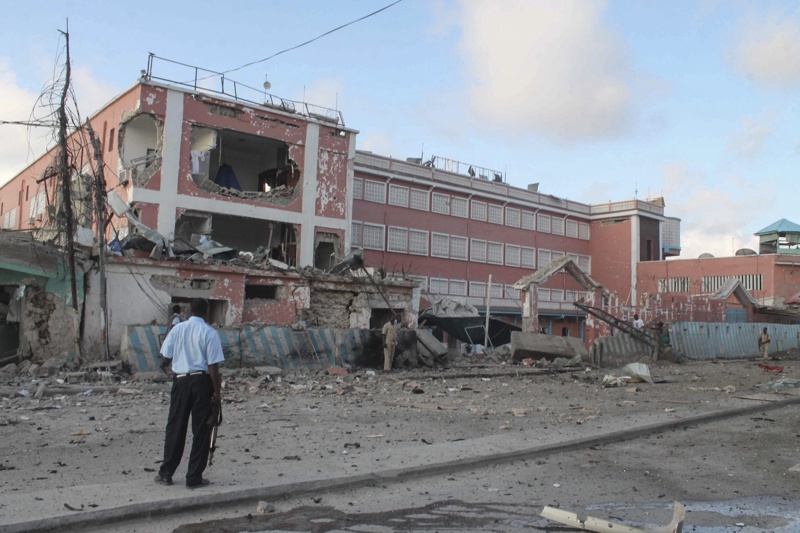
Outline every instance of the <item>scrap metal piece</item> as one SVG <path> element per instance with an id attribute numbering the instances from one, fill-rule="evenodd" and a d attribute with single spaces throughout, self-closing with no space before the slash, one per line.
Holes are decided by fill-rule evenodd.
<path id="1" fill-rule="evenodd" d="M 672 521 L 664 526 L 645 526 L 641 528 L 637 528 L 610 521 L 588 516 L 584 519 L 580 519 L 576 513 L 561 510 L 546 505 L 540 514 L 544 518 L 582 530 L 600 533 L 682 533 L 685 516 L 685 509 L 682 503 L 675 501 Z"/>

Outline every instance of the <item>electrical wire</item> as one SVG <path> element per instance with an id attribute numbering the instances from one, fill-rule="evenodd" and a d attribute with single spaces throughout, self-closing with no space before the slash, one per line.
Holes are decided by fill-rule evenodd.
<path id="1" fill-rule="evenodd" d="M 346 23 L 317 36 L 302 43 L 280 51 L 262 59 L 250 62 L 238 67 L 221 72 L 222 75 L 237 71 L 256 64 L 265 62 L 284 53 L 300 48 L 316 41 L 339 30 L 378 14 L 386 10 L 403 1 L 404 0 L 397 0 L 392 3 L 385 6 L 373 12 L 359 18 Z"/>

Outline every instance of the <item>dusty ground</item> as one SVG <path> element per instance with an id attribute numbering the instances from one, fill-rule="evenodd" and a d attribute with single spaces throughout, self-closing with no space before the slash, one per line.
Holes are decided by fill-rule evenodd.
<path id="1" fill-rule="evenodd" d="M 376 470 L 393 450 L 418 448 L 422 453 L 432 444 L 459 443 L 493 435 L 530 431 L 536 441 L 547 443 L 758 402 L 754 398 L 781 399 L 756 389 L 756 384 L 782 377 L 798 377 L 798 361 L 794 358 L 771 363 L 784 367 L 783 375 L 766 373 L 751 360 L 673 364 L 651 364 L 651 374 L 669 379 L 665 384 L 642 383 L 606 389 L 601 384 L 604 374 L 620 374 L 618 369 L 539 370 L 521 366 L 465 361 L 451 369 L 402 371 L 387 375 L 364 369 L 341 377 L 307 369 L 276 376 L 253 370 L 225 371 L 224 414 L 215 461 L 206 474 L 220 487 L 258 486 L 266 472 L 271 479 L 323 476 L 332 463 L 360 474 L 371 467 L 357 460 L 368 457 Z M 61 387 L 56 376 L 42 380 L 23 374 L 6 375 L 0 383 L 0 443 L 0 516 L 20 516 L 20 502 L 9 503 L 5 495 L 26 494 L 35 500 L 37 493 L 62 489 L 67 505 L 70 486 L 98 486 L 96 501 L 71 502 L 86 509 L 112 506 L 101 490 L 104 485 L 136 483 L 148 488 L 160 461 L 168 402 L 168 384 L 130 377 L 105 391 L 96 382 Z M 40 400 L 19 395 L 22 389 L 34 394 L 44 380 L 47 390 Z M 796 446 L 791 450 L 775 450 L 772 455 L 797 454 Z M 174 479 L 179 483 L 186 467 L 185 460 Z M 644 447 L 660 444 L 654 437 Z M 759 445 L 769 449 L 769 440 Z"/>

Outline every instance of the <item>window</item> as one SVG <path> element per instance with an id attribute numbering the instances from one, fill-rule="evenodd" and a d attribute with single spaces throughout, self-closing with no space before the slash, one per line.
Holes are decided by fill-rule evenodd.
<path id="1" fill-rule="evenodd" d="M 550 289 L 540 288 L 538 288 L 537 292 L 539 301 L 544 302 L 549 302 L 550 300 Z"/>
<path id="2" fill-rule="evenodd" d="M 428 198 L 428 191 L 417 189 L 411 189 L 410 194 L 410 208 L 425 211 L 429 211 Z"/>
<path id="3" fill-rule="evenodd" d="M 751 274 L 747 275 L 737 275 L 736 277 L 748 291 L 758 291 L 763 290 L 763 282 L 761 274 Z"/>
<path id="4" fill-rule="evenodd" d="M 551 289 L 551 292 L 550 297 L 552 302 L 563 302 L 564 300 L 564 291 L 559 289 Z"/>
<path id="5" fill-rule="evenodd" d="M 573 220 L 566 220 L 566 237 L 577 238 L 578 236 L 578 222 Z"/>
<path id="6" fill-rule="evenodd" d="M 112 151 L 114 147 L 115 130 L 116 129 L 112 128 L 109 133 L 108 146 L 108 152 Z"/>
<path id="7" fill-rule="evenodd" d="M 763 279 L 761 274 L 740 274 L 733 277 L 739 280 L 743 287 L 749 291 L 758 291 L 763 290 Z M 729 276 L 703 276 L 701 279 L 701 292 L 717 292 L 731 277 Z"/>
<path id="8" fill-rule="evenodd" d="M 408 251 L 408 231 L 406 228 L 390 227 L 388 229 L 388 242 L 387 251 L 401 252 L 404 253 Z"/>
<path id="9" fill-rule="evenodd" d="M 470 260 L 474 262 L 479 262 L 486 263 L 486 241 L 480 240 L 472 239 L 470 249 Z"/>
<path id="10" fill-rule="evenodd" d="M 589 240 L 590 236 L 589 223 L 579 223 L 578 228 L 578 238 L 585 240 Z"/>
<path id="11" fill-rule="evenodd" d="M 469 284 L 469 296 L 474 297 L 485 298 L 486 294 L 486 283 L 482 282 L 474 282 L 470 281 Z"/>
<path id="12" fill-rule="evenodd" d="M 409 188 L 392 184 L 389 187 L 389 204 L 404 207 L 408 207 L 409 203 Z"/>
<path id="13" fill-rule="evenodd" d="M 564 219 L 555 217 L 551 218 L 551 232 L 556 235 L 564 236 Z"/>
<path id="14" fill-rule="evenodd" d="M 498 205 L 488 205 L 488 222 L 496 224 L 503 224 L 503 207 Z"/>
<path id="15" fill-rule="evenodd" d="M 534 248 L 522 247 L 520 253 L 520 266 L 527 268 L 535 268 L 535 254 L 536 252 Z"/>
<path id="16" fill-rule="evenodd" d="M 508 226 L 516 227 L 520 227 L 520 210 L 515 208 L 506 208 L 506 212 L 505 223 Z"/>
<path id="17" fill-rule="evenodd" d="M 245 285 L 245 294 L 244 296 L 245 300 L 254 299 L 268 299 L 273 300 L 277 299 L 277 286 L 271 285 Z"/>
<path id="18" fill-rule="evenodd" d="M 450 294 L 458 296 L 468 296 L 467 284 L 466 280 L 450 280 Z"/>
<path id="19" fill-rule="evenodd" d="M 487 204 L 484 202 L 478 202 L 473 200 L 471 203 L 471 218 L 475 220 L 483 221 L 487 221 Z"/>
<path id="20" fill-rule="evenodd" d="M 660 278 L 658 281 L 658 292 L 690 292 L 690 281 L 689 277 L 677 277 L 675 278 Z"/>
<path id="21" fill-rule="evenodd" d="M 450 215 L 449 202 L 449 196 L 437 193 L 433 193 L 432 198 L 432 212 L 443 214 Z"/>
<path id="22" fill-rule="evenodd" d="M 384 225 L 376 225 L 364 223 L 363 226 L 363 242 L 362 244 L 364 248 L 379 250 L 384 250 Z"/>
<path id="23" fill-rule="evenodd" d="M 490 295 L 492 299 L 499 299 L 503 298 L 503 284 L 493 283 L 490 289 Z"/>
<path id="24" fill-rule="evenodd" d="M 419 289 L 425 293 L 428 289 L 428 278 L 424 276 L 406 275 L 406 278 L 411 281 L 418 283 Z"/>
<path id="25" fill-rule="evenodd" d="M 535 220 L 534 213 L 525 211 L 521 212 L 521 228 L 529 230 L 535 230 Z"/>
<path id="26" fill-rule="evenodd" d="M 16 227 L 16 218 L 17 208 L 15 207 L 8 210 L 3 216 L 3 229 L 12 229 Z"/>
<path id="27" fill-rule="evenodd" d="M 385 183 L 366 180 L 364 184 L 364 199 L 368 201 L 379 203 L 385 203 Z"/>
<path id="28" fill-rule="evenodd" d="M 487 262 L 494 264 L 503 264 L 503 243 L 497 243 L 489 242 L 487 246 Z"/>
<path id="29" fill-rule="evenodd" d="M 440 278 L 430 278 L 430 293 L 435 294 L 448 294 L 448 280 Z"/>
<path id="30" fill-rule="evenodd" d="M 353 183 L 353 199 L 363 199 L 363 191 L 364 183 L 363 179 L 359 178 L 354 178 Z"/>
<path id="31" fill-rule="evenodd" d="M 520 296 L 520 292 L 517 288 L 516 290 L 512 285 L 506 285 L 505 288 L 505 298 L 510 299 L 519 300 Z"/>
<path id="32" fill-rule="evenodd" d="M 466 198 L 452 197 L 451 200 L 451 214 L 458 217 L 467 218 L 468 216 L 468 202 Z"/>
<path id="33" fill-rule="evenodd" d="M 538 263 L 540 268 L 543 268 L 550 263 L 552 259 L 550 251 L 545 249 L 539 249 L 538 254 Z"/>
<path id="34" fill-rule="evenodd" d="M 353 221 L 352 224 L 351 247 L 361 247 L 363 242 L 362 237 L 362 223 Z"/>
<path id="35" fill-rule="evenodd" d="M 449 235 L 436 233 L 431 233 L 431 256 L 436 257 L 449 258 Z"/>
<path id="36" fill-rule="evenodd" d="M 578 265 L 585 273 L 590 274 L 591 272 L 591 257 L 587 255 L 580 255 L 578 259 Z"/>
<path id="37" fill-rule="evenodd" d="M 419 230 L 409 230 L 408 237 L 408 248 L 410 253 L 421 255 L 428 255 L 428 232 Z"/>
<path id="38" fill-rule="evenodd" d="M 450 236 L 450 258 L 452 259 L 467 260 L 467 249 L 468 239 L 465 237 Z"/>
<path id="39" fill-rule="evenodd" d="M 36 220 L 41 220 L 44 213 L 47 199 L 45 191 L 41 191 L 34 196 L 34 197 L 30 199 L 30 203 L 29 214 L 31 219 Z"/>
<path id="40" fill-rule="evenodd" d="M 506 266 L 513 266 L 517 267 L 520 266 L 520 247 L 515 245 L 506 245 Z"/>
<path id="41" fill-rule="evenodd" d="M 545 233 L 551 233 L 551 218 L 549 215 L 539 214 L 537 218 L 537 231 Z"/>

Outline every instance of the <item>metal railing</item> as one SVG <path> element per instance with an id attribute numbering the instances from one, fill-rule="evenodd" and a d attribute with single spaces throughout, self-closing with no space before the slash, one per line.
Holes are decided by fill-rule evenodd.
<path id="1" fill-rule="evenodd" d="M 220 95 L 232 98 L 240 102 L 277 109 L 288 113 L 297 114 L 338 125 L 345 126 L 343 116 L 340 111 L 304 102 L 283 98 L 266 92 L 266 89 L 257 89 L 225 77 L 224 73 L 203 68 L 160 57 L 149 52 L 146 71 L 142 71 L 142 78 L 146 81 L 152 80 L 189 88 L 196 92 Z M 167 72 L 171 67 L 174 73 L 170 75 L 160 75 L 155 72 L 157 66 Z"/>

